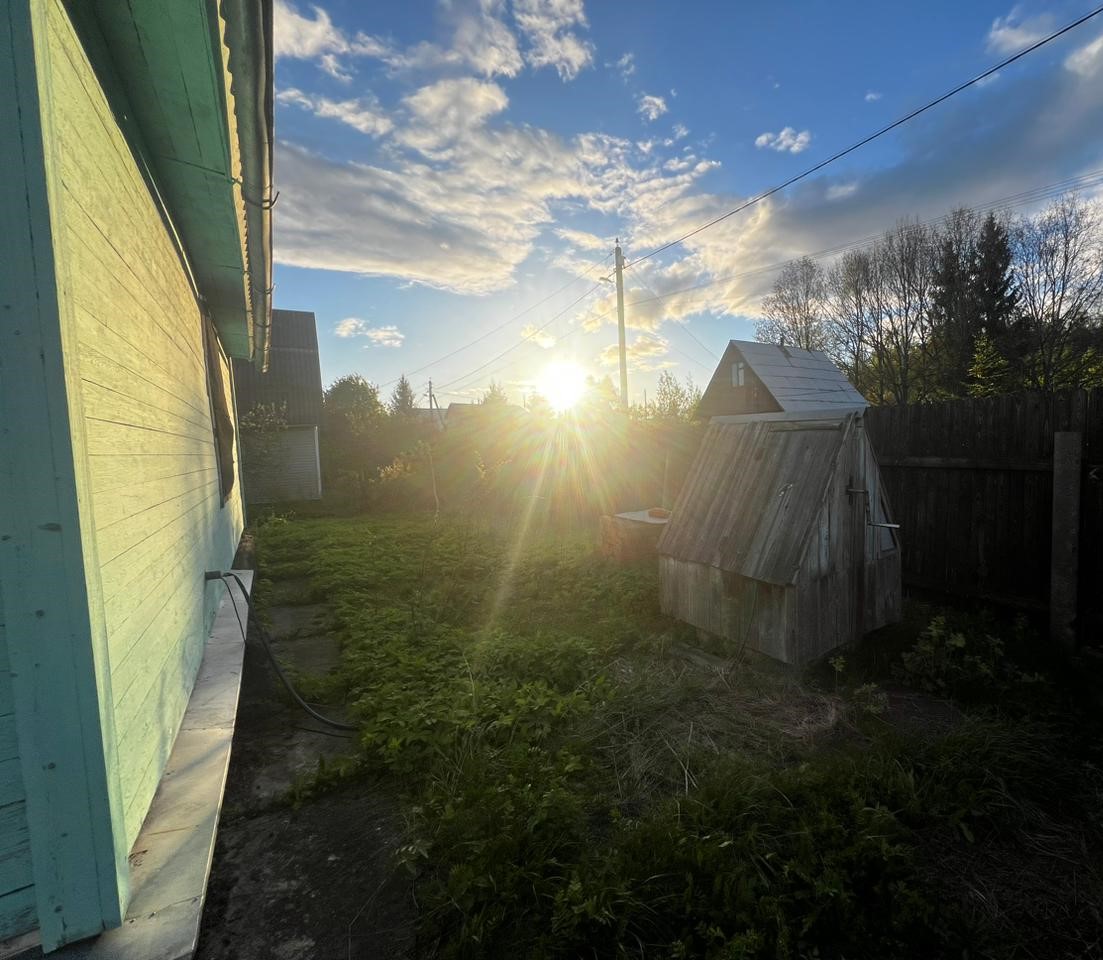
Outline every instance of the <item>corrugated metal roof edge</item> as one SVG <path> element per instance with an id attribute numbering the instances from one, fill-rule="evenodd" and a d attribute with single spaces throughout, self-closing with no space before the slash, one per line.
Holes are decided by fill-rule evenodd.
<path id="1" fill-rule="evenodd" d="M 818 409 L 748 414 L 734 415 L 718 415 L 710 418 L 710 423 L 745 423 L 757 421 L 800 421 L 843 420 L 847 415 L 854 414 L 861 417 L 868 406 L 840 406 Z"/>

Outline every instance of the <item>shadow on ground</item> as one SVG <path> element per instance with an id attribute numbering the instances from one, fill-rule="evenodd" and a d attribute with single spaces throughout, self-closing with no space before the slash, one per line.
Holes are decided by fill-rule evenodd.
<path id="1" fill-rule="evenodd" d="M 297 777 L 316 771 L 320 758 L 334 758 L 354 749 L 348 736 L 327 729 L 291 704 L 260 647 L 251 644 L 246 651 L 244 677 L 224 807 L 203 918 L 196 960 L 367 960 L 409 957 L 413 946 L 413 907 L 410 878 L 393 863 L 401 828 L 399 805 L 392 789 L 382 781 L 359 780 L 293 807 L 284 798 Z M 323 674 L 336 664 L 338 651 L 324 628 L 324 607 L 290 606 L 269 609 L 277 652 L 296 672 Z"/>

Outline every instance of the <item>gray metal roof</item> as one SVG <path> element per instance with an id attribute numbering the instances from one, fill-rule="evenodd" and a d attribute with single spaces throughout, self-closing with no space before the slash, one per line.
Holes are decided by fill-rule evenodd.
<path id="1" fill-rule="evenodd" d="M 712 566 L 753 579 L 780 585 L 793 583 L 802 562 L 841 449 L 855 417 L 846 414 L 833 420 L 782 421 L 752 420 L 740 423 L 711 423 L 657 546 L 660 554 L 678 559 Z"/>
<path id="2" fill-rule="evenodd" d="M 823 351 L 810 351 L 792 347 L 782 347 L 774 344 L 732 340 L 730 344 L 738 349 L 743 358 L 784 411 L 810 411 L 836 407 L 845 409 L 864 408 L 869 405 L 864 397 L 850 384 L 845 375 L 828 357 Z"/>

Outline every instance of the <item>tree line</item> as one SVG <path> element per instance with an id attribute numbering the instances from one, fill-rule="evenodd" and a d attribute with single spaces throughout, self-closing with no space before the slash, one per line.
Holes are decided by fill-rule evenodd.
<path id="1" fill-rule="evenodd" d="M 1014 217 L 959 208 L 934 226 L 903 219 L 869 248 L 852 250 L 827 265 L 808 257 L 786 264 L 765 301 L 756 336 L 758 340 L 826 351 L 870 402 L 907 404 L 973 396 L 992 396 L 1020 390 L 1050 391 L 1103 385 L 1103 214 L 1100 204 L 1069 194 L 1033 216 Z"/>

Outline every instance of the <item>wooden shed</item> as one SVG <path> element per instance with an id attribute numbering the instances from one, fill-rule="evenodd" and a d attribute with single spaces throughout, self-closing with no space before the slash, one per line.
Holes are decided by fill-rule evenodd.
<path id="1" fill-rule="evenodd" d="M 900 550 L 876 460 L 864 428 L 865 401 L 823 353 L 732 341 L 704 397 L 716 411 L 659 543 L 662 611 L 709 632 L 787 663 L 803 664 L 900 617 Z"/>
<path id="2" fill-rule="evenodd" d="M 244 418 L 258 405 L 270 405 L 282 410 L 287 425 L 280 433 L 270 461 L 251 474 L 247 459 L 243 478 L 245 499 L 252 504 L 322 499 L 322 488 L 319 447 L 319 428 L 322 414 L 323 394 L 315 314 L 309 311 L 273 310 L 268 367 L 262 371 L 253 361 L 234 359 L 234 380 L 238 410 Z"/>

